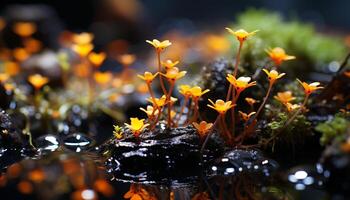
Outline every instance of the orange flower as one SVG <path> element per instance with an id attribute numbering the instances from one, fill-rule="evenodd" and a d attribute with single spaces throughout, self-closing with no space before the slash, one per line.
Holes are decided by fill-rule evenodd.
<path id="1" fill-rule="evenodd" d="M 292 96 L 292 92 L 290 91 L 286 91 L 284 92 L 278 92 L 276 96 L 274 96 L 275 99 L 279 101 L 283 104 L 285 104 L 289 102 L 294 100 L 296 98 Z"/>
<path id="2" fill-rule="evenodd" d="M 75 52 L 82 57 L 84 57 L 88 55 L 93 49 L 94 48 L 93 44 L 89 43 L 85 44 L 74 44 L 72 47 L 73 51 Z"/>
<path id="3" fill-rule="evenodd" d="M 211 90 L 207 89 L 203 91 L 202 91 L 201 87 L 197 86 L 195 86 L 191 88 L 189 92 L 190 92 L 193 99 L 197 99 L 201 97 L 203 95 L 210 91 Z"/>
<path id="4" fill-rule="evenodd" d="M 130 124 L 125 123 L 125 126 L 130 129 L 133 133 L 135 137 L 138 137 L 141 132 L 148 126 L 150 125 L 144 123 L 144 119 L 132 118 L 130 118 L 131 122 Z"/>
<path id="5" fill-rule="evenodd" d="M 136 56 L 132 54 L 124 54 L 119 56 L 118 56 L 117 60 L 124 66 L 128 66 L 134 63 L 136 59 Z"/>
<path id="6" fill-rule="evenodd" d="M 169 59 L 164 62 L 161 62 L 161 64 L 166 68 L 164 69 L 168 70 L 176 66 L 179 62 L 180 61 L 177 61 L 173 62 L 173 61 Z"/>
<path id="7" fill-rule="evenodd" d="M 20 69 L 19 65 L 16 62 L 8 61 L 4 63 L 4 66 L 5 70 L 4 68 L 5 73 L 11 76 L 17 75 L 19 73 Z"/>
<path id="8" fill-rule="evenodd" d="M 15 59 L 19 61 L 23 61 L 27 59 L 30 55 L 24 48 L 15 48 L 13 51 L 13 55 Z"/>
<path id="9" fill-rule="evenodd" d="M 319 86 L 321 84 L 318 82 L 314 82 L 309 84 L 305 82 L 299 81 L 301 80 L 297 79 L 299 83 L 303 86 L 305 94 L 308 95 L 309 95 L 316 90 L 320 89 L 324 88 Z"/>
<path id="10" fill-rule="evenodd" d="M 200 137 L 204 137 L 211 129 L 213 127 L 213 123 L 208 123 L 205 121 L 201 121 L 199 124 L 195 122 L 192 123 L 193 125 L 196 129 L 199 134 Z"/>
<path id="11" fill-rule="evenodd" d="M 48 83 L 49 79 L 46 77 L 39 74 L 33 74 L 35 75 L 31 75 L 28 77 L 28 81 L 33 85 L 36 90 L 38 90 L 43 86 Z"/>
<path id="12" fill-rule="evenodd" d="M 137 75 L 137 76 L 145 81 L 147 82 L 145 83 L 151 83 L 158 74 L 158 72 L 153 75 L 151 72 L 146 71 L 143 76 L 141 75 Z"/>
<path id="13" fill-rule="evenodd" d="M 102 64 L 106 57 L 106 53 L 102 52 L 101 53 L 97 53 L 91 52 L 88 56 L 89 61 L 96 67 L 98 67 Z"/>
<path id="14" fill-rule="evenodd" d="M 209 101 L 212 105 L 210 105 L 208 104 L 207 106 L 215 110 L 220 114 L 224 114 L 230 109 L 236 105 L 231 103 L 233 102 L 229 101 L 225 102 L 222 100 L 221 99 L 217 100 L 216 100 L 215 104 L 212 100 L 208 99 Z"/>
<path id="15" fill-rule="evenodd" d="M 237 91 L 237 93 L 239 93 L 245 90 L 245 89 L 250 87 L 256 85 L 256 81 L 250 82 L 251 78 L 249 77 L 239 77 L 237 80 L 233 75 L 229 74 L 228 74 L 226 78 L 235 88 Z"/>
<path id="16" fill-rule="evenodd" d="M 300 108 L 300 105 L 296 104 L 292 104 L 288 102 L 284 104 L 286 107 L 289 113 L 290 112 L 291 112 L 297 109 L 298 108 Z"/>
<path id="17" fill-rule="evenodd" d="M 268 70 L 264 69 L 263 70 L 267 75 L 270 82 L 270 84 L 272 84 L 277 80 L 281 78 L 286 74 L 284 73 L 279 74 L 276 70 L 272 70 L 269 72 Z"/>
<path id="18" fill-rule="evenodd" d="M 151 99 L 151 97 L 146 100 L 154 105 L 152 106 L 154 107 L 159 107 L 157 108 L 163 107 L 166 103 L 166 96 L 164 95 L 160 98 L 154 98 L 154 102 L 153 99 L 152 97 Z"/>
<path id="19" fill-rule="evenodd" d="M 187 72 L 185 71 L 178 71 L 180 70 L 176 67 L 174 67 L 172 68 L 168 70 L 167 70 L 166 74 L 161 74 L 164 76 L 170 81 L 173 82 L 183 77 L 184 77 Z"/>
<path id="20" fill-rule="evenodd" d="M 76 44 L 82 45 L 83 44 L 87 44 L 91 43 L 94 37 L 95 36 L 91 33 L 82 32 L 84 33 L 74 34 L 73 37 L 73 42 Z"/>
<path id="21" fill-rule="evenodd" d="M 146 113 L 149 118 L 153 118 L 154 116 L 159 114 L 159 110 L 158 109 L 154 110 L 156 109 L 152 106 L 148 105 L 146 109 L 142 108 L 140 108 L 140 110 Z"/>
<path id="22" fill-rule="evenodd" d="M 283 61 L 285 61 L 295 59 L 295 56 L 292 56 L 285 53 L 284 49 L 283 49 L 279 47 L 275 47 L 275 48 L 267 50 L 266 51 L 269 56 L 271 59 L 275 64 L 277 66 L 281 65 Z"/>
<path id="23" fill-rule="evenodd" d="M 189 97 L 191 96 L 191 87 L 188 85 L 180 85 L 179 88 L 179 93 L 183 95 L 183 96 L 188 98 Z"/>
<path id="24" fill-rule="evenodd" d="M 94 75 L 94 79 L 96 82 L 97 83 L 101 85 L 105 85 L 112 81 L 113 76 L 111 72 L 95 72 Z"/>
<path id="25" fill-rule="evenodd" d="M 252 117 L 250 116 L 252 116 L 257 113 L 255 112 L 250 112 L 249 114 L 239 111 L 239 113 L 242 119 L 246 122 Z"/>
<path id="26" fill-rule="evenodd" d="M 161 42 L 159 40 L 155 39 L 153 39 L 153 41 L 146 40 L 146 42 L 150 44 L 155 48 L 158 53 L 159 51 L 159 53 L 172 44 L 169 40 L 165 40 Z"/>
<path id="27" fill-rule="evenodd" d="M 16 22 L 13 27 L 13 31 L 18 35 L 22 37 L 28 37 L 32 35 L 32 34 L 36 32 L 37 28 L 36 24 L 29 22 Z"/>
<path id="28" fill-rule="evenodd" d="M 10 77 L 8 74 L 4 73 L 0 73 L 0 83 L 3 83 L 7 81 Z"/>
<path id="29" fill-rule="evenodd" d="M 247 97 L 246 99 L 245 97 L 245 101 L 251 106 L 254 106 L 255 102 L 256 104 L 257 102 L 258 101 L 252 98 Z"/>
<path id="30" fill-rule="evenodd" d="M 244 30 L 245 29 L 240 29 L 236 31 L 231 30 L 233 29 L 227 28 L 225 29 L 231 34 L 235 36 L 239 42 L 243 42 L 249 37 L 253 35 L 257 32 L 259 31 L 257 30 L 256 30 L 252 32 L 250 32 L 250 33 Z"/>

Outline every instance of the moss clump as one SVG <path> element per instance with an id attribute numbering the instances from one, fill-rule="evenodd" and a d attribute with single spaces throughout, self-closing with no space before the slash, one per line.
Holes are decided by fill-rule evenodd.
<path id="1" fill-rule="evenodd" d="M 330 143 L 334 140 L 342 141 L 346 139 L 346 131 L 349 126 L 350 126 L 350 122 L 348 118 L 346 118 L 345 114 L 336 114 L 334 118 L 332 120 L 322 123 L 319 124 L 314 128 L 323 135 L 321 136 L 320 141 L 321 145 L 326 145 Z"/>

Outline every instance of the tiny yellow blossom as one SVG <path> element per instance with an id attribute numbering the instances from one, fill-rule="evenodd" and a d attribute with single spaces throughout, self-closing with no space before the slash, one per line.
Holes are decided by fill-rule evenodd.
<path id="1" fill-rule="evenodd" d="M 103 63 L 106 58 L 106 53 L 103 52 L 99 53 L 91 52 L 88 56 L 89 61 L 96 67 L 100 67 L 102 63 Z"/>
<path id="2" fill-rule="evenodd" d="M 267 50 L 266 51 L 270 58 L 275 64 L 277 66 L 281 65 L 283 61 L 285 61 L 295 59 L 295 56 L 292 56 L 285 53 L 284 49 L 283 49 L 279 47 L 275 47 L 275 48 Z"/>
<path id="3" fill-rule="evenodd" d="M 117 57 L 118 62 L 119 62 L 124 66 L 128 66 L 134 63 L 136 59 L 136 56 L 132 54 L 123 54 Z"/>
<path id="4" fill-rule="evenodd" d="M 183 96 L 188 98 L 189 97 L 191 96 L 191 87 L 188 85 L 180 85 L 179 88 L 179 93 L 183 95 Z"/>
<path id="5" fill-rule="evenodd" d="M 229 101 L 225 102 L 224 101 L 220 99 L 216 100 L 215 104 L 212 100 L 208 99 L 209 101 L 212 105 L 208 104 L 207 106 L 215 110 L 220 114 L 224 114 L 230 109 L 236 105 L 231 103 L 233 102 Z"/>
<path id="6" fill-rule="evenodd" d="M 151 98 L 151 97 L 146 100 L 154 105 L 152 106 L 158 108 L 159 108 L 164 106 L 166 103 L 166 96 L 164 95 L 160 98 L 154 98 L 154 100 L 153 102 L 153 98 Z"/>
<path id="7" fill-rule="evenodd" d="M 132 118 L 130 118 L 131 123 L 129 124 L 125 123 L 125 126 L 130 129 L 133 133 L 135 137 L 138 137 L 141 132 L 148 126 L 149 126 L 149 124 L 145 124 L 144 121 L 144 119 Z"/>
<path id="8" fill-rule="evenodd" d="M 239 113 L 242 119 L 246 122 L 255 114 L 257 113 L 255 112 L 250 112 L 249 114 L 239 111 Z"/>
<path id="9" fill-rule="evenodd" d="M 245 97 L 245 100 L 249 105 L 253 107 L 256 102 L 257 104 L 257 100 L 256 99 L 247 97 L 246 99 Z"/>
<path id="10" fill-rule="evenodd" d="M 94 79 L 96 82 L 97 83 L 101 85 L 105 85 L 111 82 L 111 81 L 113 77 L 112 73 L 110 72 L 100 72 L 98 71 L 93 74 Z"/>
<path id="11" fill-rule="evenodd" d="M 285 104 L 284 104 L 286 107 L 289 113 L 290 112 L 291 112 L 301 107 L 299 106 L 301 105 L 296 104 L 292 104 L 288 102 Z"/>
<path id="12" fill-rule="evenodd" d="M 33 74 L 35 75 L 31 75 L 28 77 L 28 81 L 33 85 L 36 90 L 38 90 L 44 85 L 48 83 L 49 79 L 46 77 L 39 74 Z"/>
<path id="13" fill-rule="evenodd" d="M 75 52 L 82 57 L 84 57 L 88 55 L 93 49 L 94 48 L 93 44 L 89 43 L 85 44 L 74 44 L 72 47 L 72 48 L 74 51 Z"/>
<path id="14" fill-rule="evenodd" d="M 137 76 L 145 81 L 147 82 L 145 83 L 151 83 L 158 74 L 158 72 L 153 75 L 151 72 L 146 71 L 143 76 L 141 75 L 137 75 Z"/>
<path id="15" fill-rule="evenodd" d="M 140 109 L 140 110 L 146 113 L 149 118 L 153 118 L 154 116 L 159 114 L 159 110 L 154 108 L 154 107 L 149 105 L 145 108 L 147 109 L 141 108 Z"/>
<path id="16" fill-rule="evenodd" d="M 161 74 L 165 77 L 170 81 L 173 82 L 183 77 L 184 77 L 187 72 L 185 71 L 178 71 L 180 70 L 176 67 L 174 67 L 172 68 L 168 70 L 167 70 L 165 74 Z"/>
<path id="17" fill-rule="evenodd" d="M 237 80 L 233 75 L 229 74 L 228 74 L 226 78 L 234 87 L 237 91 L 237 93 L 239 93 L 245 90 L 245 89 L 250 87 L 256 85 L 256 81 L 251 82 L 250 83 L 251 79 L 250 77 L 239 77 Z"/>
<path id="18" fill-rule="evenodd" d="M 173 62 L 173 61 L 169 59 L 164 62 L 161 62 L 162 66 L 164 66 L 166 70 L 168 70 L 176 66 L 179 62 L 180 61 L 177 61 Z"/>
<path id="19" fill-rule="evenodd" d="M 193 99 L 197 99 L 201 97 L 203 95 L 210 91 L 211 90 L 207 89 L 203 91 L 202 92 L 202 88 L 198 86 L 195 86 L 191 88 L 189 92 L 190 92 Z"/>
<path id="20" fill-rule="evenodd" d="M 0 73 L 0 83 L 3 83 L 7 81 L 10 77 L 8 74 L 4 73 Z"/>
<path id="21" fill-rule="evenodd" d="M 172 44 L 169 40 L 166 40 L 162 41 L 162 42 L 156 39 L 151 40 L 153 41 L 146 40 L 146 42 L 150 44 L 155 48 L 158 53 L 159 53 Z"/>
<path id="22" fill-rule="evenodd" d="M 321 89 L 324 87 L 318 86 L 321 84 L 318 82 L 314 82 L 309 84 L 305 82 L 303 82 L 298 79 L 297 79 L 299 83 L 303 86 L 305 94 L 308 95 L 309 95 L 316 90 Z"/>
<path id="23" fill-rule="evenodd" d="M 73 37 L 73 41 L 75 44 L 84 45 L 82 44 L 87 44 L 91 43 L 94 37 L 95 36 L 91 33 L 84 32 L 82 33 L 74 34 Z"/>
<path id="24" fill-rule="evenodd" d="M 272 70 L 269 72 L 268 70 L 264 69 L 263 70 L 267 75 L 270 82 L 270 84 L 272 84 L 277 80 L 281 78 L 286 74 L 284 73 L 279 74 L 276 70 Z"/>
<path id="25" fill-rule="evenodd" d="M 274 96 L 274 98 L 283 104 L 285 104 L 291 101 L 295 100 L 295 96 L 294 98 L 291 91 L 286 91 L 284 92 L 278 92 L 276 96 Z"/>
<path id="26" fill-rule="evenodd" d="M 204 137 L 211 129 L 213 127 L 213 123 L 208 123 L 205 121 L 201 121 L 199 124 L 195 122 L 192 123 L 193 125 L 196 129 L 200 137 Z"/>
<path id="27" fill-rule="evenodd" d="M 257 32 L 259 31 L 257 30 L 256 30 L 252 32 L 248 32 L 243 29 L 240 29 L 236 31 L 231 30 L 233 29 L 227 28 L 225 29 L 231 34 L 235 36 L 239 42 L 243 42 L 249 37 L 253 35 Z"/>
<path id="28" fill-rule="evenodd" d="M 113 133 L 116 139 L 122 139 L 124 135 L 123 134 L 121 127 L 117 126 L 118 125 L 113 125 L 114 129 Z"/>

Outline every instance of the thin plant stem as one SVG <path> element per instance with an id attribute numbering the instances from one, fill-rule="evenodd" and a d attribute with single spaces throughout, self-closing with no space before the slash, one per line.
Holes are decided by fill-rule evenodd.
<path id="1" fill-rule="evenodd" d="M 217 125 L 220 120 L 221 116 L 220 114 L 219 114 L 216 119 L 211 129 L 209 134 L 207 136 L 205 140 L 202 145 L 200 152 L 203 153 L 204 150 L 207 143 L 209 139 L 213 133 L 213 131 Z"/>
<path id="2" fill-rule="evenodd" d="M 237 54 L 236 53 L 236 57 L 234 69 L 233 76 L 236 77 L 238 70 L 238 68 L 240 60 L 240 56 L 243 45 L 243 42 L 240 42 Z M 232 84 L 230 84 L 229 87 L 226 98 L 226 100 L 227 102 L 230 98 L 231 92 L 233 88 Z"/>
<path id="3" fill-rule="evenodd" d="M 162 90 L 165 96 L 166 94 L 167 96 L 167 93 L 163 80 L 162 76 L 159 76 L 160 84 Z M 161 73 L 161 65 L 160 52 L 157 51 L 158 68 L 158 72 Z"/>
<path id="4" fill-rule="evenodd" d="M 186 96 L 184 100 L 183 104 L 180 110 L 180 112 L 177 118 L 177 120 L 175 124 L 175 127 L 177 127 L 179 123 L 180 120 L 185 108 L 187 103 L 188 103 L 188 97 Z"/>
<path id="5" fill-rule="evenodd" d="M 258 109 L 258 110 L 255 115 L 253 119 L 254 120 L 256 120 L 264 107 L 266 103 L 268 98 L 269 98 L 273 84 L 274 83 L 270 82 L 269 87 L 262 103 Z"/>
<path id="6" fill-rule="evenodd" d="M 171 94 L 174 87 L 175 83 L 174 81 L 171 81 L 170 84 L 171 85 L 168 93 L 166 99 L 168 111 L 168 115 L 167 124 L 168 127 L 171 127 L 171 111 L 172 107 L 171 98 Z"/>

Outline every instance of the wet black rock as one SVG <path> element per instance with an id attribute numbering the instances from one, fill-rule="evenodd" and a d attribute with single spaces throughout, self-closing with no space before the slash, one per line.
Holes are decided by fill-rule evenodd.
<path id="1" fill-rule="evenodd" d="M 270 176 L 272 172 L 276 170 L 279 166 L 275 161 L 270 159 L 266 157 L 258 150 L 253 150 L 235 149 L 225 153 L 224 155 L 217 159 L 215 161 L 208 170 L 208 176 L 232 176 L 242 174 L 251 174 L 255 173 L 264 175 L 265 176 Z"/>
<path id="2" fill-rule="evenodd" d="M 80 133 L 76 133 L 66 137 L 63 141 L 64 148 L 65 147 L 73 151 L 78 152 L 85 151 L 89 149 L 94 145 L 94 141 L 90 138 L 84 134 Z"/>
<path id="3" fill-rule="evenodd" d="M 201 174 L 203 167 L 216 158 L 223 154 L 224 142 L 215 134 L 210 138 L 204 151 L 203 158 L 200 152 L 201 146 L 201 142 L 195 130 L 192 126 L 167 129 L 163 123 L 152 132 L 145 132 L 138 138 L 132 137 L 129 130 L 124 130 L 126 138 L 118 141 L 114 139 L 104 147 L 104 153 L 110 155 L 105 163 L 108 172 L 112 174 L 114 178 L 121 181 L 146 183 L 166 185 L 172 185 L 185 184 L 197 180 Z"/>

